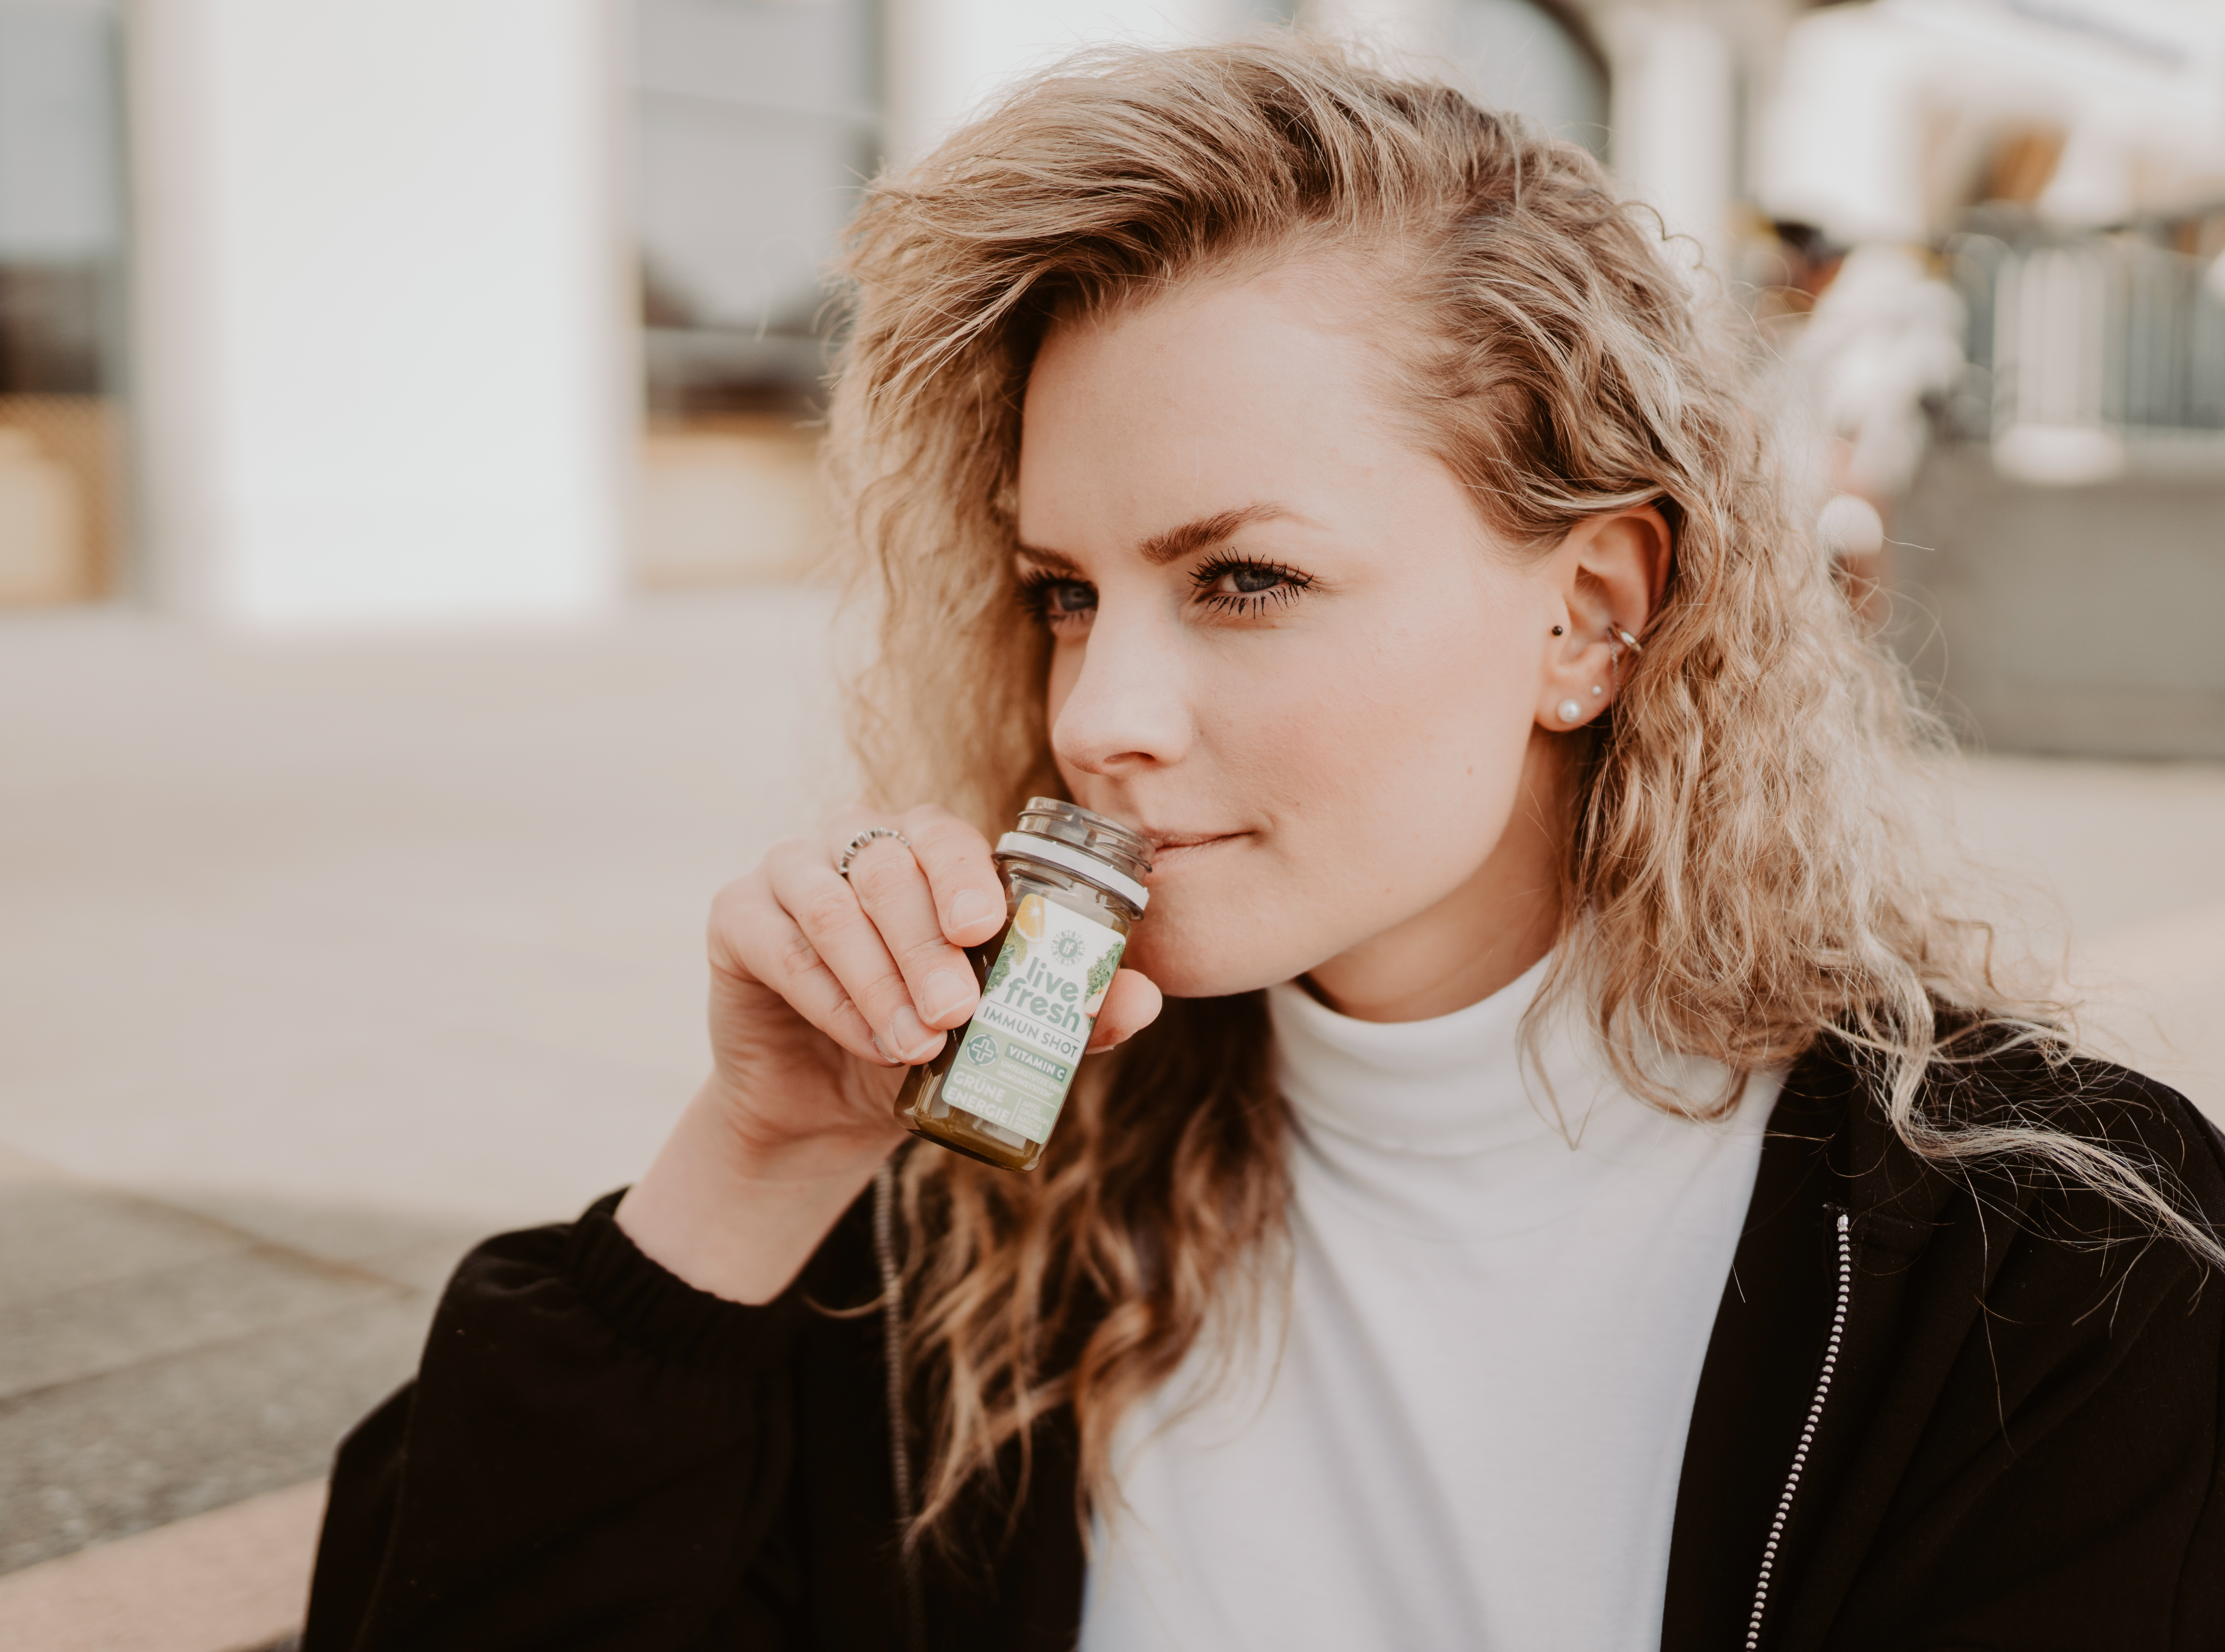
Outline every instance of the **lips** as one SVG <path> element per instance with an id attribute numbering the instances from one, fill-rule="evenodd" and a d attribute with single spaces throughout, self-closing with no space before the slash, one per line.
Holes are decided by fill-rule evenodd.
<path id="1" fill-rule="evenodd" d="M 1194 858 L 1199 852 L 1233 842 L 1249 834 L 1242 832 L 1212 834 L 1146 832 L 1143 832 L 1152 846 L 1152 881 Z"/>

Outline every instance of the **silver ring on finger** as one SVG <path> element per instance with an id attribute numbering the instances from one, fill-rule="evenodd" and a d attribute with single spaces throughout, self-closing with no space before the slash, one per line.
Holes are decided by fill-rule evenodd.
<path id="1" fill-rule="evenodd" d="M 855 855 L 866 845 L 875 839 L 884 838 L 891 839 L 902 845 L 909 851 L 912 846 L 901 832 L 888 827 L 875 826 L 862 830 L 851 839 L 842 850 L 837 865 L 838 874 L 846 880 L 850 876 L 852 862 Z"/>

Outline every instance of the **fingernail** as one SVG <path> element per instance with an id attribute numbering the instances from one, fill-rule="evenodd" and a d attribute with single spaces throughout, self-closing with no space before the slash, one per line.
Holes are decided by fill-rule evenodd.
<path id="1" fill-rule="evenodd" d="M 886 1047 L 878 1035 L 869 1035 L 870 1041 L 876 1052 L 884 1062 L 891 1065 L 899 1064 L 895 1058 L 890 1055 Z"/>
<path id="2" fill-rule="evenodd" d="M 950 921 L 953 928 L 965 928 L 991 915 L 998 908 L 988 896 L 979 889 L 968 889 L 959 891 L 952 899 L 950 905 Z"/>
<path id="3" fill-rule="evenodd" d="M 938 1022 L 950 1020 L 972 1006 L 977 996 L 971 977 L 951 968 L 940 968 L 930 973 L 924 984 L 920 1002 L 929 1021 Z"/>
<path id="4" fill-rule="evenodd" d="M 926 1059 L 939 1035 L 928 1029 L 910 1006 L 898 1009 L 892 1017 L 884 1042 L 885 1046 L 898 1052 L 900 1060 L 910 1064 Z"/>

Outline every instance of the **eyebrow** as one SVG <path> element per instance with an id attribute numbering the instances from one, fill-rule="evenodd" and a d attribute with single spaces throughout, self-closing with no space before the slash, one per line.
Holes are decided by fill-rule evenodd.
<path id="1" fill-rule="evenodd" d="M 1175 562 L 1231 537 L 1241 529 L 1265 521 L 1295 517 L 1298 514 L 1280 504 L 1261 503 L 1213 514 L 1149 536 L 1138 548 L 1144 560 L 1156 567 Z M 1016 548 L 1023 556 L 1052 571 L 1079 574 L 1080 567 L 1070 557 L 1055 551 L 1022 543 Z"/>

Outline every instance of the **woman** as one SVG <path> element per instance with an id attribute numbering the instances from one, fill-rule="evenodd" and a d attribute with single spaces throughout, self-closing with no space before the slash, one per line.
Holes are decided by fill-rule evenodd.
<path id="1" fill-rule="evenodd" d="M 710 925 L 715 1071 L 642 1181 L 570 1225 L 490 1241 L 457 1274 L 415 1382 L 341 1449 L 307 1632 L 308 1647 L 2187 1647 L 2225 1632 L 2225 1503 L 2218 1478 L 2221 1143 L 2180 1098 L 2137 1075 L 2079 1060 L 1991 982 L 1981 930 L 1951 915 L 1899 806 L 1920 728 L 1782 505 L 1764 421 L 1650 222 L 1618 202 L 1590 160 L 1457 97 L 1288 41 L 1103 58 L 1041 80 L 866 201 L 850 257 L 859 306 L 834 413 L 837 472 L 883 626 L 855 732 L 879 802 L 769 857 L 718 898 Z M 1057 791 L 1150 837 L 1152 903 L 1097 1021 L 1089 1067 L 1036 1173 L 1011 1176 L 902 1136 L 891 1099 L 975 1003 L 966 957 L 1004 918 L 986 839 L 1030 793 Z"/>

